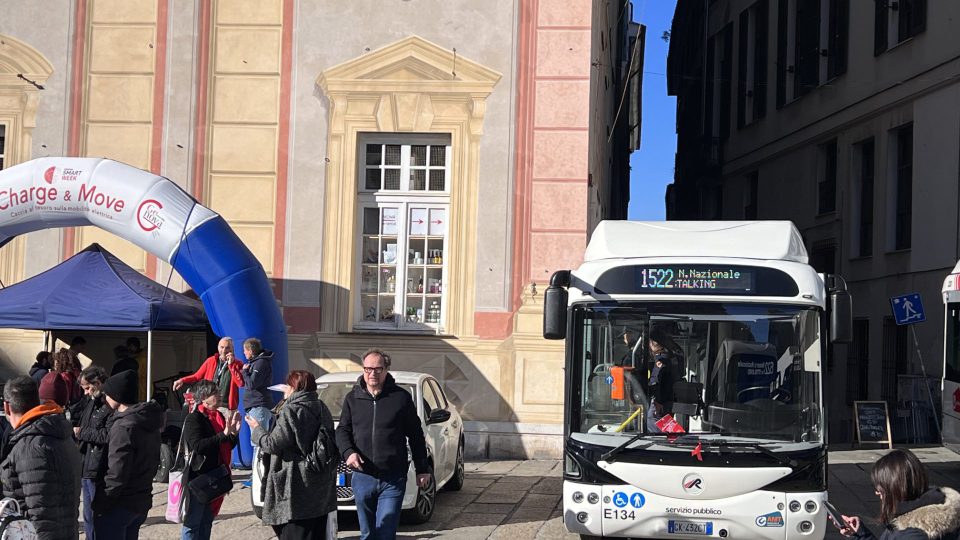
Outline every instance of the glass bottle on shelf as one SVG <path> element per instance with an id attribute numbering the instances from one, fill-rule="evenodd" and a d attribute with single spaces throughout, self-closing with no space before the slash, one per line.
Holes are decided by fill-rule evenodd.
<path id="1" fill-rule="evenodd" d="M 419 281 L 417 287 L 417 291 L 418 293 L 422 293 L 423 291 L 423 280 L 422 275 L 419 279 Z"/>
<path id="2" fill-rule="evenodd" d="M 391 293 L 395 292 L 395 276 L 391 275 L 386 279 L 386 284 L 387 292 Z"/>
<path id="3" fill-rule="evenodd" d="M 438 303 L 435 301 L 433 301 L 430 306 L 427 313 L 427 318 L 426 322 L 433 323 L 438 323 L 439 321 L 440 309 Z"/>

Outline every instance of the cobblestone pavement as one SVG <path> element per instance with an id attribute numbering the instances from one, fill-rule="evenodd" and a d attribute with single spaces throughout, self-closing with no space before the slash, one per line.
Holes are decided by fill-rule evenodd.
<path id="1" fill-rule="evenodd" d="M 429 523 L 418 526 L 401 526 L 400 537 L 425 539 L 454 538 L 458 540 L 492 539 L 577 539 L 577 535 L 567 533 L 561 520 L 561 464 L 557 461 L 490 461 L 467 464 L 466 483 L 460 492 L 440 491 L 433 519 Z M 885 453 L 882 449 L 830 452 L 829 492 L 831 501 L 844 513 L 863 516 L 868 524 L 875 525 L 871 518 L 880 509 L 868 476 L 873 463 Z M 213 528 L 213 538 L 275 539 L 271 527 L 263 526 L 250 510 L 250 490 L 238 485 L 229 495 Z M 942 448 L 922 448 L 914 450 L 929 467 L 932 484 L 960 487 L 960 456 Z M 165 522 L 166 484 L 154 484 L 154 506 L 141 532 L 141 539 L 169 539 L 179 537 L 179 525 Z M 355 516 L 340 514 L 340 539 L 359 539 Z M 238 472 L 235 479 L 243 481 L 248 473 Z M 826 538 L 839 540 L 839 535 L 832 531 Z"/>

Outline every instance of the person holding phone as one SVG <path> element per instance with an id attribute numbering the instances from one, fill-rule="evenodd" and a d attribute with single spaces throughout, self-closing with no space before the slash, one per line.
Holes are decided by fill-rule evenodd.
<path id="1" fill-rule="evenodd" d="M 174 381 L 173 389 L 178 390 L 184 385 L 190 385 L 202 380 L 212 381 L 218 386 L 220 397 L 220 405 L 219 410 L 228 422 L 232 421 L 239 404 L 239 387 L 244 385 L 241 373 L 243 363 L 235 358 L 233 340 L 229 337 L 224 337 L 219 340 L 217 353 L 207 358 L 197 372 Z"/>
<path id="2" fill-rule="evenodd" d="M 881 502 L 879 521 L 884 529 L 879 537 L 866 527 L 858 516 L 841 515 L 842 523 L 837 523 L 835 519 L 831 518 L 844 536 L 867 540 L 954 540 L 960 538 L 960 493 L 948 487 L 930 487 L 923 465 L 910 450 L 897 449 L 890 452 L 876 462 L 871 473 L 871 478 Z"/>

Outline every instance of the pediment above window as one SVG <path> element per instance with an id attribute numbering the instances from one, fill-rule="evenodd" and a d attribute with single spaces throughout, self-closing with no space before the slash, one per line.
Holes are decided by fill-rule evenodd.
<path id="1" fill-rule="evenodd" d="M 501 74 L 466 58 L 450 49 L 444 48 L 417 36 L 410 37 L 328 69 L 321 73 L 316 84 L 328 95 L 345 92 L 367 91 L 372 92 L 405 91 L 410 92 L 427 91 L 431 92 L 489 94 L 500 79 Z"/>
<path id="2" fill-rule="evenodd" d="M 7 84 L 16 81 L 20 83 L 25 83 L 24 78 L 39 84 L 45 82 L 53 72 L 53 66 L 39 51 L 19 40 L 8 35 L 0 34 L 0 82 Z M 17 77 L 21 74 L 23 78 Z"/>

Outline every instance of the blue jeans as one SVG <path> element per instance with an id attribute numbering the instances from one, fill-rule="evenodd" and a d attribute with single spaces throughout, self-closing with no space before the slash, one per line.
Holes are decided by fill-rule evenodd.
<path id="1" fill-rule="evenodd" d="M 92 508 L 92 504 L 96 490 L 96 480 L 91 478 L 82 478 L 82 489 L 83 511 L 84 527 L 86 540 L 93 540 L 96 538 L 94 526 L 94 513 Z"/>
<path id="2" fill-rule="evenodd" d="M 141 526 L 147 518 L 147 513 L 139 514 L 121 506 L 118 506 L 105 514 L 95 517 L 94 524 L 96 537 L 100 540 L 137 540 L 139 536 L 139 530 Z"/>
<path id="3" fill-rule="evenodd" d="M 211 532 L 214 518 L 209 505 L 200 502 L 194 497 L 188 495 L 188 507 L 182 524 L 181 533 L 182 540 L 209 540 L 211 536 Z"/>
<path id="4" fill-rule="evenodd" d="M 257 421 L 265 432 L 269 432 L 272 425 L 273 417 L 271 410 L 265 407 L 254 407 L 247 410 L 246 413 Z M 251 441 L 253 446 L 257 446 L 255 442 Z"/>
<path id="5" fill-rule="evenodd" d="M 406 486 L 406 472 L 393 476 L 378 478 L 355 471 L 352 475 L 352 486 L 357 508 L 357 512 L 361 535 L 361 540 L 395 540 L 400 517 L 401 508 Z"/>

